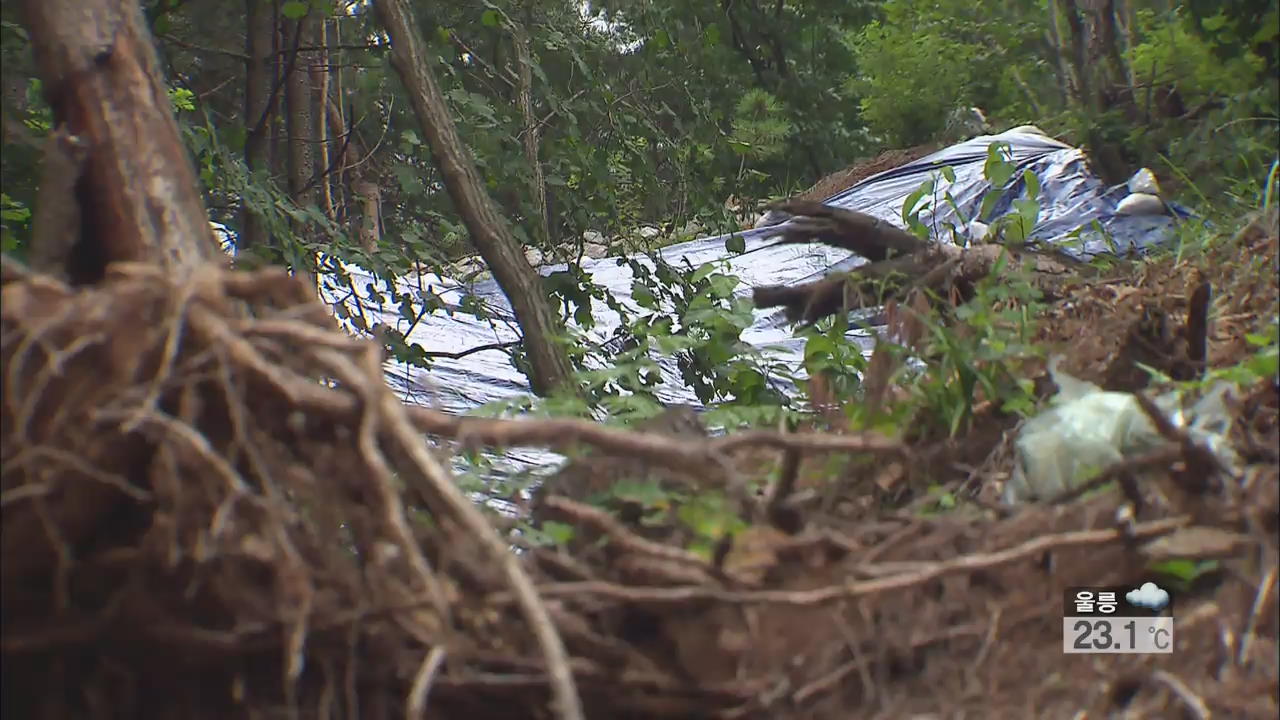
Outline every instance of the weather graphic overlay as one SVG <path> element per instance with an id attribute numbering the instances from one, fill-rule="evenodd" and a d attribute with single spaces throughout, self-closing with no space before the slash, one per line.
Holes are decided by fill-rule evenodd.
<path id="1" fill-rule="evenodd" d="M 1174 640 L 1173 597 L 1167 590 L 1152 582 L 1143 582 L 1132 586 L 1110 587 L 1075 587 L 1064 590 L 1063 621 L 1063 652 L 1067 654 L 1167 654 L 1173 652 Z"/>

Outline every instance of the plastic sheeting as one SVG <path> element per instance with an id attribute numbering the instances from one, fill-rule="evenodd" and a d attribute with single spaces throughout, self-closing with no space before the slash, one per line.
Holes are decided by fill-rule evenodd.
<path id="1" fill-rule="evenodd" d="M 923 210 L 918 217 L 941 241 L 951 241 L 950 224 L 964 232 L 990 186 L 982 173 L 991 142 L 1007 142 L 1018 171 L 989 216 L 980 219 L 986 223 L 1011 211 L 1013 201 L 1026 195 L 1021 171 L 1030 170 L 1040 180 L 1040 216 L 1032 235 L 1082 257 L 1110 251 L 1142 251 L 1167 238 L 1175 219 L 1169 216 L 1132 216 L 1116 214 L 1117 204 L 1129 193 L 1124 185 L 1109 189 L 1089 171 L 1083 151 L 1039 134 L 1012 131 L 998 135 L 978 137 L 869 178 L 825 201 L 829 204 L 865 213 L 902 227 L 903 201 L 931 176 L 935 179 L 934 210 Z M 482 346 L 518 340 L 519 333 L 505 297 L 492 279 L 468 286 L 433 274 L 398 281 L 395 292 L 361 268 L 347 265 L 353 281 L 350 286 L 332 277 L 321 278 L 324 299 L 363 314 L 368 327 L 381 322 L 406 331 L 409 343 L 418 343 L 429 352 L 461 353 Z M 729 235 L 704 238 L 666 247 L 659 254 L 676 267 L 728 260 L 728 271 L 742 279 L 737 293 L 748 294 L 755 285 L 799 283 L 818 279 L 830 271 L 855 267 L 863 260 L 846 251 L 815 244 L 778 246 L 771 243 L 790 221 L 777 215 L 768 226 L 736 233 L 745 241 L 746 252 L 735 256 L 724 248 Z M 467 412 L 487 402 L 529 393 L 527 382 L 501 350 L 475 352 L 458 359 L 438 358 L 429 371 L 391 361 L 385 366 L 389 382 L 410 403 L 428 405 L 452 412 Z M 799 369 L 803 346 L 779 311 L 756 311 L 754 324 L 743 333 L 743 341 L 764 350 L 765 357 Z M 585 259 L 581 268 L 631 310 L 641 312 L 630 296 L 632 277 L 629 267 L 615 258 Z M 700 404 L 692 391 L 681 383 L 673 358 L 659 358 L 666 381 L 657 392 L 668 403 Z M 414 299 L 425 289 L 435 292 L 451 310 L 428 313 L 411 326 L 400 316 L 400 306 L 406 294 L 418 315 L 422 308 Z M 618 316 L 598 301 L 592 304 L 596 325 L 587 335 L 590 341 L 604 342 L 619 324 Z M 468 293 L 485 304 L 491 319 L 481 320 L 460 310 Z M 955 181 L 949 184 L 937 169 L 945 165 L 954 169 Z M 563 264 L 541 268 L 543 275 L 567 268 Z M 868 335 L 856 330 L 850 333 L 867 347 Z M 960 214 L 942 197 L 949 191 Z M 786 392 L 788 382 L 778 379 L 779 388 Z M 384 302 L 372 299 L 375 287 Z"/>
<path id="2" fill-rule="evenodd" d="M 1031 236 L 1060 245 L 1081 258 L 1104 252 L 1143 251 L 1169 238 L 1176 219 L 1167 215 L 1124 215 L 1116 207 L 1130 192 L 1124 185 L 1108 188 L 1090 172 L 1082 151 L 1044 136 L 1018 129 L 998 135 L 978 137 L 864 180 L 824 202 L 864 213 L 903 227 L 902 207 L 907 197 L 932 177 L 936 187 L 931 207 L 918 217 L 940 241 L 951 242 L 953 226 L 962 233 L 1006 214 L 1026 191 L 1021 172 L 1029 169 L 1040 180 L 1040 216 Z M 500 349 L 471 350 L 518 340 L 520 335 L 505 296 L 491 279 L 470 284 L 432 274 L 397 279 L 393 286 L 358 266 L 343 264 L 351 283 L 329 274 L 320 276 L 321 296 L 342 313 L 362 315 L 366 328 L 382 323 L 397 328 L 430 353 L 464 354 L 463 358 L 437 358 L 429 371 L 390 360 L 384 365 L 388 382 L 406 401 L 461 414 L 489 402 L 529 394 L 528 383 Z M 788 219 L 773 213 L 766 226 L 737 233 L 745 242 L 745 253 L 734 255 L 725 248 L 726 234 L 665 247 L 659 254 L 676 268 L 723 260 L 741 281 L 736 293 L 747 295 L 753 286 L 800 283 L 817 279 L 832 271 L 855 267 L 863 261 L 847 251 L 817 245 L 773 245 Z M 772 363 L 782 363 L 799 377 L 803 346 L 780 311 L 761 310 L 741 337 Z M 974 218 L 989 187 L 982 171 L 992 142 L 1008 143 L 1018 173 L 987 217 Z M 596 285 L 604 287 L 632 312 L 642 312 L 631 298 L 632 276 L 628 265 L 617 258 L 586 259 L 580 265 Z M 525 449 L 487 456 L 493 465 L 484 473 L 492 478 L 550 465 L 562 457 L 545 451 Z M 682 384 L 673 358 L 657 358 L 665 379 L 657 393 L 664 402 L 700 405 L 694 393 Z M 599 301 L 593 303 L 595 325 L 587 335 L 587 342 L 606 342 L 620 323 L 616 314 Z M 233 235 L 223 226 L 211 224 L 227 252 L 235 254 Z M 424 313 L 421 296 L 432 292 L 447 309 Z M 486 320 L 462 308 L 477 300 L 485 306 Z M 854 329 L 849 336 L 870 350 L 870 334 Z M 411 306 L 418 321 L 410 323 L 400 315 L 403 304 Z M 938 170 L 950 165 L 956 180 L 948 184 Z M 511 510 L 504 501 L 479 498 L 500 509 Z M 795 388 L 779 377 L 774 382 L 785 393 Z M 539 269 L 545 275 L 567 268 L 562 264 Z M 1173 205 L 1168 208 L 1181 217 L 1189 214 Z M 949 191 L 957 208 L 942 198 Z"/>

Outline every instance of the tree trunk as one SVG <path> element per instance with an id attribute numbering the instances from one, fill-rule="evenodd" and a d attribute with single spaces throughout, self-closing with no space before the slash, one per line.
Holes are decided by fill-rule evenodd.
<path id="1" fill-rule="evenodd" d="M 183 145 L 168 95 L 159 73 L 153 41 L 145 27 L 138 4 L 132 0 L 27 0 L 23 6 L 25 21 L 56 127 L 77 138 L 86 152 L 75 182 L 68 183 L 72 197 L 62 198 L 69 212 L 78 213 L 80 233 L 66 261 L 79 265 L 81 282 L 96 282 L 111 262 L 142 261 L 157 263 L 169 272 L 181 273 L 221 255 L 211 229 L 188 154 Z"/>
<path id="2" fill-rule="evenodd" d="M 330 133 L 326 112 L 333 68 L 331 48 L 333 44 L 330 22 L 322 20 L 319 32 L 322 49 L 319 53 L 318 63 L 313 68 L 313 84 L 316 90 L 313 100 L 312 115 L 316 125 L 317 147 L 317 159 L 314 171 L 317 177 L 322 209 L 331 221 L 336 220 L 329 169 L 331 163 L 330 152 Z"/>
<path id="3" fill-rule="evenodd" d="M 1071 89 L 1071 71 L 1061 36 L 1059 14 L 1057 7 L 1052 3 L 1048 5 L 1049 21 L 1046 34 L 1054 55 L 1056 69 L 1055 78 L 1061 102 L 1063 107 L 1068 107 L 1072 101 Z"/>
<path id="4" fill-rule="evenodd" d="M 543 170 L 539 160 L 540 131 L 538 120 L 534 113 L 533 104 L 532 56 L 528 27 L 532 17 L 526 5 L 525 18 L 519 23 L 513 23 L 512 34 L 515 45 L 519 84 L 518 89 L 519 103 L 523 120 L 523 145 L 526 161 L 530 168 L 530 189 L 535 201 L 536 216 L 535 236 L 544 251 L 551 252 L 546 189 Z"/>
<path id="5" fill-rule="evenodd" d="M 285 83 L 286 120 L 288 137 L 288 185 L 291 197 L 296 204 L 302 207 L 314 204 L 315 197 L 314 174 L 317 138 L 313 113 L 313 89 L 311 81 L 311 71 L 316 59 L 314 50 L 297 49 L 286 69 L 288 74 Z M 293 48 L 315 48 L 315 31 L 318 20 L 310 14 L 285 25 L 292 30 L 287 36 Z"/>
<path id="6" fill-rule="evenodd" d="M 271 176 L 270 141 L 269 137 L 272 82 L 274 76 L 272 55 L 273 49 L 274 3 L 270 0 L 246 0 L 246 71 L 243 121 L 247 132 L 244 151 L 244 160 L 250 173 L 260 173 L 264 179 Z M 260 216 L 246 207 L 242 209 L 242 225 L 236 248 L 240 250 L 267 245 L 269 240 L 265 224 Z"/>
<path id="7" fill-rule="evenodd" d="M 1064 46 L 1069 42 L 1070 48 L 1070 65 L 1073 83 L 1072 88 L 1073 96 L 1079 105 L 1091 111 L 1095 108 L 1087 64 L 1087 58 L 1085 40 L 1085 27 L 1075 0 L 1056 0 L 1060 12 L 1067 23 L 1068 31 Z"/>
<path id="8" fill-rule="evenodd" d="M 517 321 L 522 329 L 531 369 L 529 378 L 534 392 L 544 396 L 556 389 L 570 387 L 571 367 L 567 354 L 557 340 L 561 327 L 542 289 L 540 277 L 527 262 L 518 243 L 499 215 L 458 135 L 424 49 L 424 44 L 414 26 L 406 0 L 376 0 L 373 9 L 391 40 L 391 62 L 409 93 L 413 108 L 452 198 L 467 226 L 473 242 L 511 303 Z"/>

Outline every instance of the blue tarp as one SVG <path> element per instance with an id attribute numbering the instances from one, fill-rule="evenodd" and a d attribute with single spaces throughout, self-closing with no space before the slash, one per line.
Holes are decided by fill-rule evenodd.
<path id="1" fill-rule="evenodd" d="M 918 218 L 940 241 L 951 242 L 953 226 L 964 236 L 990 186 L 983 174 L 991 143 L 1007 143 L 1018 172 L 988 216 L 977 219 L 987 223 L 1006 214 L 1026 191 L 1022 172 L 1029 169 L 1039 181 L 1039 221 L 1030 236 L 1057 245 L 1080 258 L 1107 252 L 1141 252 L 1170 238 L 1176 219 L 1168 215 L 1120 215 L 1115 210 L 1129 192 L 1127 186 L 1107 187 L 1089 170 L 1083 151 L 1036 133 L 1017 131 L 978 137 L 868 178 L 824 201 L 828 204 L 862 212 L 903 228 L 903 202 L 928 179 L 936 183 L 930 206 Z M 519 340 L 519 332 L 506 299 L 492 279 L 467 285 L 435 274 L 398 279 L 393 290 L 362 268 L 344 263 L 350 285 L 333 275 L 321 276 L 321 294 L 339 316 L 360 314 L 368 328 L 380 323 L 396 327 L 429 352 L 461 353 L 474 348 Z M 735 292 L 749 294 L 753 286 L 801 283 L 816 280 L 831 271 L 855 267 L 863 261 L 847 251 L 817 245 L 775 245 L 788 220 L 773 213 L 768 226 L 736 233 L 744 240 L 746 252 L 736 255 L 726 249 L 727 234 L 664 247 L 659 255 L 676 267 L 724 260 L 742 282 Z M 436 359 L 430 371 L 389 360 L 385 366 L 388 382 L 408 402 L 462 414 L 485 403 L 529 394 L 528 384 L 500 349 L 473 352 L 459 359 Z M 742 339 L 799 377 L 803 346 L 779 310 L 758 310 Z M 581 266 L 595 284 L 606 288 L 636 314 L 642 311 L 631 298 L 632 278 L 629 266 L 615 258 L 585 259 Z M 556 462 L 560 455 L 526 448 L 493 459 L 493 476 Z M 682 384 L 673 358 L 658 358 L 666 380 L 657 393 L 666 402 L 699 405 L 694 393 Z M 605 343 L 620 323 L 618 316 L 599 301 L 592 303 L 596 325 L 586 334 L 589 342 Z M 489 319 L 483 320 L 462 310 L 467 295 L 484 303 Z M 424 290 L 436 294 L 449 309 L 422 313 Z M 408 302 L 419 319 L 411 324 L 400 315 L 401 303 Z M 849 334 L 869 349 L 870 335 L 856 329 Z M 948 183 L 939 170 L 951 166 L 955 179 Z M 564 264 L 540 268 L 544 275 L 567 268 Z M 777 386 L 786 393 L 791 383 L 778 377 Z M 1168 206 L 1179 217 L 1189 216 L 1182 208 Z M 949 191 L 959 212 L 942 197 Z M 232 243 L 228 233 L 221 232 L 224 243 Z"/>
<path id="2" fill-rule="evenodd" d="M 1028 169 L 1040 180 L 1040 216 L 1032 235 L 1085 257 L 1112 249 L 1124 252 L 1145 249 L 1169 237 L 1173 217 L 1116 215 L 1116 206 L 1129 192 L 1124 186 L 1109 188 L 1090 172 L 1083 151 L 1039 134 L 1013 131 L 998 135 L 978 137 L 866 179 L 825 201 L 829 204 L 862 212 L 903 227 L 902 210 L 905 199 L 931 177 L 935 179 L 933 209 L 921 212 L 919 218 L 941 241 L 951 241 L 948 223 L 963 231 L 989 188 L 983 170 L 991 142 L 1007 143 L 1019 172 L 985 222 L 1009 212 L 1014 200 L 1026 194 L 1021 172 Z M 321 278 L 323 298 L 364 316 L 367 324 L 386 323 L 407 332 L 408 340 L 430 351 L 457 353 L 481 346 L 518 340 L 519 334 L 506 299 L 492 279 L 468 285 L 432 274 L 399 281 L 396 293 L 414 298 L 428 288 L 452 308 L 460 308 L 467 293 L 483 301 L 491 318 L 485 321 L 461 312 L 434 311 L 411 325 L 400 316 L 400 301 L 388 295 L 385 281 L 375 281 L 367 271 L 348 265 L 355 290 L 333 277 Z M 788 221 L 777 216 L 778 224 L 737 233 L 745 242 L 746 252 L 736 256 L 725 249 L 727 235 L 700 239 L 662 248 L 660 256 L 677 267 L 726 260 L 730 271 L 743 281 L 736 292 L 747 294 L 756 285 L 799 283 L 814 280 L 833 270 L 852 268 L 863 261 L 849 252 L 817 245 L 772 245 Z M 491 401 L 528 393 L 528 384 L 501 350 L 486 350 L 458 359 L 437 359 L 430 371 L 390 361 L 385 365 L 389 382 L 410 403 L 429 405 L 451 412 L 465 412 Z M 798 369 L 803 346 L 779 311 L 760 310 L 742 339 L 756 348 L 772 348 L 765 355 Z M 582 267 L 595 284 L 606 287 L 624 305 L 641 312 L 631 298 L 631 269 L 614 258 L 583 260 Z M 667 380 L 658 393 L 664 401 L 699 405 L 694 393 L 681 383 L 672 358 L 661 358 Z M 620 322 L 618 316 L 597 300 L 593 308 L 596 324 L 587 334 L 591 341 L 606 342 Z M 949 184 L 938 170 L 943 165 L 953 168 L 955 181 Z M 369 285 L 377 287 L 387 302 L 370 301 Z M 941 197 L 950 191 L 960 215 Z M 565 264 L 541 268 L 543 275 L 566 268 Z"/>

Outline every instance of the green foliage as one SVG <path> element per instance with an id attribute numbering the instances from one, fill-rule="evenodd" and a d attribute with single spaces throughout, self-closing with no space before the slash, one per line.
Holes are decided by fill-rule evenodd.
<path id="1" fill-rule="evenodd" d="M 939 30 L 874 22 L 857 34 L 852 43 L 861 73 L 848 81 L 847 91 L 861 96 L 860 111 L 872 132 L 883 137 L 891 147 L 908 147 L 924 143 L 942 131 L 948 110 L 968 100 L 975 49 L 958 40 L 947 37 Z"/>
<path id="2" fill-rule="evenodd" d="M 21 245 L 21 238 L 29 235 L 32 214 L 30 209 L 23 203 L 12 198 L 8 194 L 0 193 L 0 251 L 7 253 L 15 252 Z"/>
<path id="3" fill-rule="evenodd" d="M 785 150 L 785 142 L 793 132 L 794 126 L 784 115 L 784 109 L 776 98 L 765 90 L 755 88 L 746 92 L 739 101 L 732 121 L 733 133 L 730 139 L 731 146 L 746 159 L 768 159 L 776 156 Z"/>
<path id="4" fill-rule="evenodd" d="M 955 310 L 953 324 L 947 324 L 933 320 L 928 323 L 929 337 L 920 358 L 929 363 L 929 369 L 910 388 L 928 414 L 937 419 L 950 435 L 956 435 L 972 417 L 975 403 L 979 397 L 994 402 L 1002 412 L 1026 414 L 1035 408 L 1032 383 L 1024 378 L 1023 367 L 1026 360 L 1042 355 L 1042 349 L 1032 343 L 1036 326 L 1035 319 L 1043 308 L 1038 292 L 1024 279 L 1012 278 L 998 266 L 994 272 L 978 284 L 973 298 Z"/>
<path id="5" fill-rule="evenodd" d="M 1003 412 L 1028 413 L 1035 407 L 1031 384 L 1021 376 L 1025 361 L 1043 354 L 1033 343 L 1035 320 L 1042 308 L 1040 294 L 1027 279 L 1006 271 L 1002 260 L 990 275 L 976 285 L 973 297 L 946 318 L 925 317 L 928 333 L 918 353 L 886 342 L 885 350 L 894 354 L 904 366 L 895 380 L 908 389 L 909 399 L 873 417 L 855 402 L 847 408 L 854 426 L 880 429 L 893 435 L 902 431 L 909 422 L 921 432 L 934 426 L 953 436 L 966 428 L 979 398 L 994 402 Z M 836 318 L 806 332 L 805 364 L 810 373 L 823 372 L 837 397 L 855 397 L 866 365 L 859 347 L 848 341 L 845 318 Z M 907 197 L 901 210 L 905 224 L 922 238 L 946 236 L 959 239 L 960 227 L 927 227 L 920 219 L 921 213 L 946 203 L 959 215 L 960 226 L 968 221 L 949 191 L 937 192 L 941 181 L 955 181 L 953 170 L 944 167 Z M 1026 171 L 1018 179 L 1022 187 L 1010 213 L 992 222 L 1004 241 L 1017 245 L 1028 242 L 1040 210 L 1038 178 Z M 990 186 L 980 203 L 978 217 L 986 218 L 1000 197 L 1011 190 L 1016 169 L 1006 144 L 992 143 L 983 172 Z"/>
<path id="6" fill-rule="evenodd" d="M 1177 9 L 1170 15 L 1161 16 L 1149 10 L 1140 10 L 1137 14 L 1140 31 L 1145 40 L 1130 49 L 1129 58 L 1136 81 L 1140 86 L 1174 85 L 1187 104 L 1193 106 L 1215 97 L 1239 95 L 1257 87 L 1266 64 L 1265 60 L 1247 49 L 1239 55 L 1225 61 L 1217 55 L 1214 41 L 1192 29 Z M 1227 22 L 1226 15 L 1220 14 L 1201 20 L 1202 27 L 1222 30 Z M 1264 25 L 1257 33 L 1275 32 L 1274 26 L 1269 30 Z"/>
<path id="7" fill-rule="evenodd" d="M 846 93 L 860 98 L 860 114 L 871 132 L 893 147 L 913 146 L 933 140 L 943 131 L 951 110 L 976 103 L 995 116 L 1024 120 L 1034 118 L 1033 111 L 1050 100 L 1051 69 L 1040 30 L 1046 18 L 1034 4 L 1013 4 L 997 9 L 989 5 L 950 1 L 888 0 L 881 5 L 881 17 L 863 27 L 849 30 L 843 38 L 855 57 L 857 72 L 845 82 Z"/>
<path id="8" fill-rule="evenodd" d="M 663 229 L 656 245 L 693 226 L 700 235 L 736 229 L 724 198 L 786 194 L 883 145 L 909 145 L 936 140 L 952 107 L 976 103 L 996 119 L 1078 129 L 1071 142 L 1093 134 L 1174 175 L 1203 205 L 1232 203 L 1256 207 L 1268 169 L 1274 167 L 1277 108 L 1275 4 L 1264 0 L 1193 1 L 1163 15 L 1142 11 L 1125 58 L 1140 89 L 1173 85 L 1188 106 L 1211 103 L 1203 115 L 1165 121 L 1125 108 L 1094 116 L 1072 106 L 1047 39 L 1051 2 L 990 4 L 916 0 L 689 3 L 668 0 L 517 3 L 512 0 L 412 4 L 453 117 L 491 193 L 519 239 L 567 254 L 589 229 L 612 239 L 645 224 Z M 147 19 L 160 37 L 165 81 L 214 219 L 239 233 L 243 210 L 263 220 L 274 243 L 241 256 L 244 264 L 279 262 L 310 270 L 315 253 L 358 262 L 376 275 L 364 292 L 400 308 L 401 325 L 382 334 L 395 359 L 428 367 L 432 358 L 405 337 L 423 313 L 445 308 L 429 287 L 408 293 L 392 284 L 395 276 L 441 270 L 471 249 L 469 239 L 382 46 L 338 51 L 333 65 L 359 68 L 342 76 L 340 98 L 369 154 L 359 170 L 383 189 L 383 244 L 368 253 L 352 242 L 346 224 L 293 201 L 277 176 L 248 170 L 241 155 L 254 118 L 244 119 L 241 77 L 244 21 L 220 4 L 164 0 L 147 4 Z M 567 339 L 586 396 L 528 403 L 528 410 L 582 415 L 601 410 L 623 422 L 655 412 L 659 361 L 665 358 L 722 424 L 776 422 L 792 412 L 776 386 L 793 378 L 740 339 L 753 314 L 737 279 L 721 264 L 677 268 L 656 256 L 630 259 L 635 305 L 624 305 L 574 264 L 546 279 L 544 289 L 575 328 Z M 1026 344 L 1037 300 L 1024 282 L 983 287 L 946 325 L 938 320 L 919 359 L 931 369 L 911 379 L 912 399 L 883 418 L 856 418 L 855 422 L 903 423 L 915 416 L 931 417 L 950 432 L 962 427 L 980 395 L 1016 412 L 1026 407 L 1025 388 L 1015 380 L 1018 361 L 1036 352 Z M 54 122 L 35 74 L 25 33 L 7 8 L 0 29 L 5 80 L 0 245 L 18 253 L 29 234 L 40 139 Z M 985 167 L 991 187 L 976 213 L 985 222 L 1004 193 L 1019 191 L 1011 212 L 991 225 L 1005 243 L 1025 242 L 1040 213 L 1035 177 L 1017 174 L 1004 149 L 993 145 Z M 856 397 L 866 362 L 845 318 L 804 329 L 806 369 L 832 378 L 837 397 Z M 530 39 L 533 111 L 539 124 L 538 162 L 545 176 L 551 237 L 541 238 L 523 141 L 527 129 L 518 105 L 513 36 L 519 31 Z M 929 211 L 957 202 L 946 189 L 955 174 L 944 167 L 901 208 L 906 225 L 920 236 L 960 235 L 960 228 L 927 227 Z M 289 0 L 278 5 L 286 20 L 318 15 L 337 19 L 345 46 L 378 36 L 368 11 L 340 15 L 331 0 Z M 586 338 L 602 305 L 621 315 L 621 330 L 605 342 Z M 340 303 L 335 312 L 355 330 L 373 330 L 358 305 Z M 1276 363 L 1272 341 L 1240 372 L 1265 373 Z M 461 311 L 486 317 L 480 300 L 468 297 Z M 342 285 L 352 284 L 336 265 L 324 270 Z M 742 252 L 741 238 L 726 243 L 729 252 Z"/>

